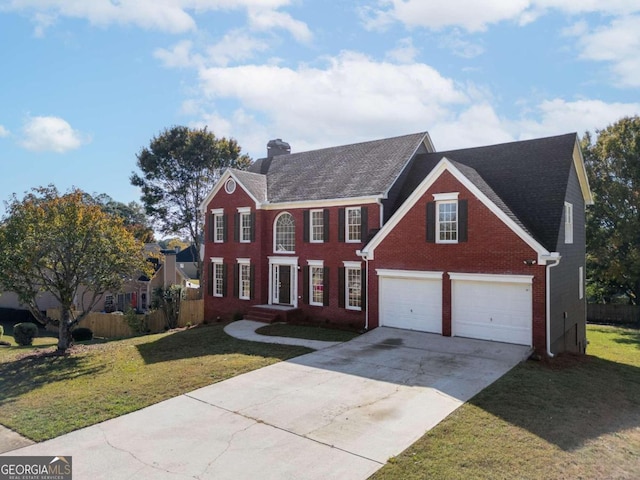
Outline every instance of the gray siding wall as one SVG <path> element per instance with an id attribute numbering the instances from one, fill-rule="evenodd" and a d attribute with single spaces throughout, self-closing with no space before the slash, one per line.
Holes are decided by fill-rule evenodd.
<path id="1" fill-rule="evenodd" d="M 583 353 L 586 347 L 586 291 L 579 299 L 579 268 L 583 266 L 583 276 L 585 264 L 585 205 L 574 165 L 572 162 L 566 193 L 565 201 L 573 205 L 573 244 L 565 244 L 565 217 L 563 213 L 558 239 L 557 250 L 562 258 L 558 266 L 551 268 L 550 286 L 551 290 L 551 323 L 550 327 L 551 349 L 553 354 L 565 351 Z"/>

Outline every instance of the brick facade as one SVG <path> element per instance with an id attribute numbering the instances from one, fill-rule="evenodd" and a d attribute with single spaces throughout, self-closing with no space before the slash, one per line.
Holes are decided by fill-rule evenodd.
<path id="1" fill-rule="evenodd" d="M 368 272 L 369 328 L 376 328 L 379 324 L 378 301 L 379 296 L 376 269 L 393 269 L 443 272 L 443 335 L 451 335 L 451 282 L 447 272 L 522 275 L 533 275 L 533 336 L 532 343 L 537 350 L 545 350 L 545 266 L 527 266 L 524 261 L 538 258 L 536 252 L 519 237 L 488 208 L 446 170 L 406 214 L 382 242 L 376 247 L 374 260 L 369 261 Z M 452 244 L 427 243 L 426 238 L 426 204 L 433 199 L 433 193 L 459 192 L 459 200 L 468 200 L 468 241 Z"/>

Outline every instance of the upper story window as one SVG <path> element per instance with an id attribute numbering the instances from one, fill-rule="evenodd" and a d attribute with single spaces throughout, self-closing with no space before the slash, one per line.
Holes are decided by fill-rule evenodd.
<path id="1" fill-rule="evenodd" d="M 238 208 L 238 212 L 236 216 L 236 225 L 235 229 L 238 241 L 242 243 L 248 243 L 252 241 L 253 231 L 253 216 L 250 207 L 241 207 L 243 208 Z"/>
<path id="2" fill-rule="evenodd" d="M 217 243 L 221 243 L 225 241 L 225 227 L 226 229 L 224 211 L 223 209 L 216 209 L 212 211 L 211 221 L 212 219 L 212 229 L 211 240 Z"/>
<path id="3" fill-rule="evenodd" d="M 437 227 L 437 243 L 456 243 L 458 240 L 458 203 L 456 199 L 452 201 L 443 201 L 437 202 L 437 210 L 438 214 Z"/>
<path id="4" fill-rule="evenodd" d="M 233 178 L 229 178 L 225 184 L 225 189 L 226 193 L 231 194 L 235 192 L 236 188 L 236 183 L 234 179 Z"/>
<path id="5" fill-rule="evenodd" d="M 310 241 L 312 242 L 319 243 L 324 242 L 324 210 L 310 210 L 310 234 L 311 232 Z"/>
<path id="6" fill-rule="evenodd" d="M 565 202 L 564 207 L 565 229 L 565 244 L 573 244 L 573 204 Z"/>
<path id="7" fill-rule="evenodd" d="M 361 242 L 362 227 L 362 223 L 361 211 L 360 207 L 351 207 L 346 209 L 345 236 L 347 242 Z"/>
<path id="8" fill-rule="evenodd" d="M 426 218 L 427 228 L 427 242 L 446 244 L 450 244 L 467 241 L 467 230 L 468 202 L 466 199 L 458 200 L 458 192 L 445 193 L 433 194 L 434 201 L 427 204 L 427 214 Z"/>
<path id="9" fill-rule="evenodd" d="M 291 253 L 295 252 L 295 222 L 293 217 L 289 212 L 285 212 L 276 217 L 274 228 L 274 252 L 281 253 Z"/>

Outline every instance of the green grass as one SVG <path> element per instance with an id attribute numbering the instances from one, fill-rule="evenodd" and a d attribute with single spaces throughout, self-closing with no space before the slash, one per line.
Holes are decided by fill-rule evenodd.
<path id="1" fill-rule="evenodd" d="M 588 356 L 561 356 L 549 362 L 528 361 L 520 365 L 472 399 L 371 477 L 376 480 L 385 479 L 563 479 L 640 478 L 640 331 L 616 327 L 588 326 Z"/>
<path id="2" fill-rule="evenodd" d="M 174 332 L 78 346 L 73 354 L 65 357 L 49 357 L 28 354 L 42 352 L 43 346 L 0 348 L 0 423 L 35 441 L 41 441 L 136 410 L 175 396 L 279 361 L 310 352 L 306 348 L 243 341 L 235 339 L 224 333 L 222 325 L 211 325 Z M 57 344 L 55 338 L 37 340 L 53 345 Z"/>
<path id="3" fill-rule="evenodd" d="M 257 328 L 256 333 L 269 336 L 277 336 L 326 341 L 333 341 L 342 342 L 350 340 L 360 335 L 354 332 L 310 326 L 304 326 L 292 325 L 281 323 L 276 323 Z"/>

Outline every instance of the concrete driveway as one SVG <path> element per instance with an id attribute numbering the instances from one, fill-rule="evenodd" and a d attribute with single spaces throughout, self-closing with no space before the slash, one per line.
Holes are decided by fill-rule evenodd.
<path id="1" fill-rule="evenodd" d="M 74 478 L 81 479 L 255 479 L 365 479 L 383 465 L 391 456 L 397 455 L 467 400 L 490 384 L 528 356 L 528 347 L 457 338 L 386 328 L 378 328 L 349 342 L 260 369 L 157 404 L 139 411 L 38 444 L 10 452 L 5 455 L 43 455 L 72 456 Z"/>

